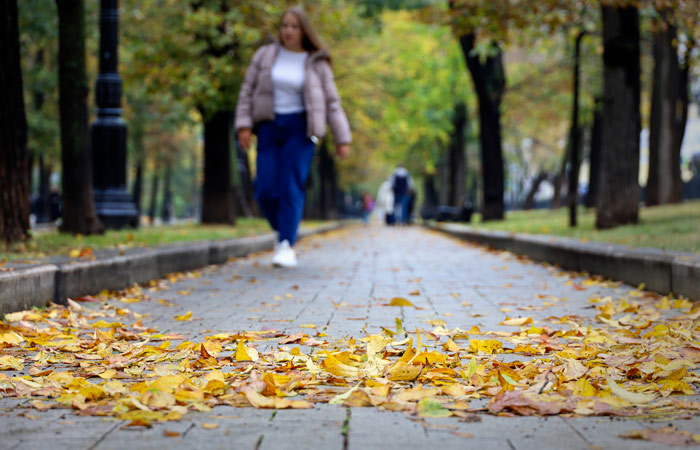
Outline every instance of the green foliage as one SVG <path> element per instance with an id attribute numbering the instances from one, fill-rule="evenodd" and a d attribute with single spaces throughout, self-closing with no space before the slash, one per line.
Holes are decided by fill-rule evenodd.
<path id="1" fill-rule="evenodd" d="M 571 97 L 571 58 L 574 35 L 581 29 L 589 30 L 582 52 L 582 123 L 591 119 L 594 97 L 600 93 L 601 46 L 599 13 L 601 0 L 358 0 L 248 2 L 243 0 L 121 0 L 120 5 L 120 72 L 124 81 L 124 109 L 129 128 L 129 164 L 145 161 L 148 176 L 171 166 L 176 208 L 181 211 L 198 196 L 201 116 L 235 108 L 242 78 L 255 50 L 277 32 L 278 19 L 286 7 L 300 2 L 331 50 L 336 81 L 353 129 L 353 156 L 339 165 L 342 188 L 375 188 L 397 162 L 404 162 L 415 175 L 437 168 L 446 151 L 452 130 L 451 117 L 455 102 L 462 99 L 468 105 L 470 140 L 474 142 L 478 114 L 471 84 L 456 37 L 466 32 L 477 32 L 476 53 L 486 56 L 496 41 L 505 49 L 507 88 L 502 106 L 503 139 L 506 161 L 530 177 L 540 170 L 555 171 L 561 160 L 569 126 Z M 31 153 L 46 157 L 50 165 L 58 162 L 57 21 L 54 0 L 21 0 L 19 4 L 23 73 Z M 669 6 L 682 44 L 691 46 L 700 39 L 697 21 L 700 3 L 681 0 L 635 0 L 642 9 L 647 34 L 653 30 L 652 19 L 659 16 L 658 8 Z M 88 75 L 91 92 L 97 75 L 98 21 L 99 2 L 86 2 L 86 19 Z M 469 167 L 478 167 L 474 143 L 469 143 Z M 622 6 L 629 0 L 605 0 Z M 533 145 L 524 149 L 526 137 Z M 41 109 L 34 105 L 43 96 Z M 44 52 L 42 63 L 36 56 Z"/>
<path id="2" fill-rule="evenodd" d="M 59 160 L 59 142 L 60 136 L 58 120 L 57 65 L 57 14 L 54 0 L 25 0 L 18 3 L 21 53 L 22 57 L 23 82 L 28 129 L 28 149 L 33 156 L 45 156 L 49 161 Z"/>
<path id="3" fill-rule="evenodd" d="M 455 102 L 462 99 L 473 109 L 474 103 L 460 50 L 447 27 L 420 23 L 415 19 L 415 14 L 404 11 L 388 12 L 381 14 L 382 26 L 380 32 L 336 43 L 340 57 L 336 59 L 335 68 L 340 92 L 349 115 L 354 134 L 353 155 L 342 173 L 342 181 L 345 186 L 356 184 L 369 178 L 375 186 L 390 173 L 396 163 L 403 162 L 415 174 L 423 173 L 427 168 L 437 165 L 447 146 L 452 129 L 451 117 Z"/>

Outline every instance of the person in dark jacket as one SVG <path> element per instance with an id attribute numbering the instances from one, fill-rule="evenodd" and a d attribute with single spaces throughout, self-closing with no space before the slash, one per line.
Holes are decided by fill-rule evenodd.
<path id="1" fill-rule="evenodd" d="M 413 180 L 409 173 L 402 164 L 399 164 L 393 173 L 390 179 L 394 195 L 395 213 L 395 219 L 397 224 L 409 224 L 409 194 L 414 188 Z"/>

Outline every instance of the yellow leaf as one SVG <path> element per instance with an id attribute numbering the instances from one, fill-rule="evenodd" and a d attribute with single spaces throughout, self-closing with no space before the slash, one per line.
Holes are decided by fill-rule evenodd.
<path id="1" fill-rule="evenodd" d="M 652 401 L 656 398 L 656 395 L 652 394 L 634 393 L 626 390 L 619 386 L 610 376 L 606 374 L 606 379 L 608 386 L 615 395 L 628 402 L 634 404 L 643 404 L 648 403 Z"/>
<path id="2" fill-rule="evenodd" d="M 315 329 L 318 327 L 314 324 L 306 324 L 304 325 L 299 325 L 299 328 L 306 328 Z"/>
<path id="3" fill-rule="evenodd" d="M 469 341 L 470 345 L 470 349 L 474 352 L 480 352 L 488 354 L 492 354 L 502 349 L 502 344 L 500 341 L 492 339 L 485 339 L 481 340 L 471 339 Z"/>
<path id="4" fill-rule="evenodd" d="M 443 365 L 446 364 L 446 356 L 443 354 L 436 351 L 429 352 L 423 352 L 417 355 L 413 360 L 412 364 L 434 364 L 438 363 Z"/>
<path id="5" fill-rule="evenodd" d="M 443 349 L 450 352 L 458 352 L 462 350 L 462 348 L 458 345 L 451 339 L 445 344 L 444 343 Z"/>
<path id="6" fill-rule="evenodd" d="M 123 328 L 124 326 L 122 323 L 118 322 L 114 322 L 110 323 L 103 320 L 100 320 L 92 324 L 92 327 L 97 328 Z"/>
<path id="7" fill-rule="evenodd" d="M 328 355 L 328 357 L 323 361 L 322 366 L 329 372 L 334 375 L 342 377 L 349 377 L 354 378 L 358 377 L 359 373 L 359 369 L 355 367 L 340 362 L 337 358 L 332 355 Z"/>
<path id="8" fill-rule="evenodd" d="M 420 374 L 422 370 L 423 366 L 419 365 L 408 364 L 402 361 L 399 361 L 389 368 L 388 372 L 388 376 L 389 380 L 394 381 L 412 381 L 416 379 Z"/>
<path id="9" fill-rule="evenodd" d="M 349 398 L 352 393 L 358 389 L 359 389 L 360 383 L 358 383 L 347 391 L 341 394 L 339 394 L 332 398 L 328 403 L 331 404 L 342 404 Z"/>
<path id="10" fill-rule="evenodd" d="M 662 310 L 667 310 L 671 308 L 671 305 L 668 297 L 664 296 L 661 301 L 660 301 L 656 304 L 656 308 Z"/>
<path id="11" fill-rule="evenodd" d="M 182 315 L 178 315 L 174 316 L 174 319 L 177 321 L 188 321 L 192 320 L 192 311 L 188 311 L 186 314 Z"/>
<path id="12" fill-rule="evenodd" d="M 390 301 L 389 306 L 397 306 L 401 307 L 408 306 L 416 308 L 416 306 L 412 303 L 406 299 L 401 297 L 395 297 Z"/>
<path id="13" fill-rule="evenodd" d="M 9 370 L 14 370 L 21 371 L 24 367 L 22 363 L 23 361 L 10 355 L 0 356 L 0 371 Z"/>
<path id="14" fill-rule="evenodd" d="M 5 333 L 0 333 L 0 344 L 8 344 L 13 345 L 18 344 L 24 341 L 23 337 L 14 331 L 10 331 Z"/>
<path id="15" fill-rule="evenodd" d="M 596 388 L 592 385 L 588 379 L 584 378 L 580 378 L 573 384 L 573 388 L 572 390 L 574 394 L 584 397 L 591 397 L 596 396 L 597 392 Z"/>
<path id="16" fill-rule="evenodd" d="M 457 383 L 453 383 L 442 387 L 442 392 L 447 395 L 454 397 L 461 397 L 466 395 L 467 393 L 466 387 L 462 385 Z"/>
<path id="17" fill-rule="evenodd" d="M 256 362 L 259 358 L 258 352 L 253 348 L 246 346 L 244 340 L 238 340 L 236 355 L 236 361 L 240 362 L 243 361 L 251 361 Z"/>
<path id="18" fill-rule="evenodd" d="M 111 379 L 115 377 L 117 373 L 117 371 L 113 369 L 109 369 L 98 375 L 98 376 L 103 379 Z"/>
<path id="19" fill-rule="evenodd" d="M 502 322 L 501 321 L 500 325 L 513 326 L 522 326 L 527 324 L 531 324 L 533 321 L 531 317 L 522 317 L 520 318 L 514 318 L 510 319 L 508 318 Z"/>
<path id="20" fill-rule="evenodd" d="M 219 424 L 217 423 L 203 423 L 202 426 L 202 428 L 212 430 L 218 428 Z"/>
<path id="21" fill-rule="evenodd" d="M 394 396 L 395 399 L 401 401 L 411 401 L 420 400 L 425 398 L 434 397 L 440 394 L 440 390 L 436 388 L 425 388 L 421 385 L 408 389 L 401 391 Z"/>

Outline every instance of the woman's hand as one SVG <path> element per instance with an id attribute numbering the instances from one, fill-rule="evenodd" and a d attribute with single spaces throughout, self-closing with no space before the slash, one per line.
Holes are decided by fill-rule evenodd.
<path id="1" fill-rule="evenodd" d="M 348 157 L 350 152 L 350 148 L 349 144 L 337 144 L 336 147 L 336 153 L 338 157 L 342 160 Z"/>
<path id="2" fill-rule="evenodd" d="M 250 148 L 252 137 L 252 132 L 250 128 L 242 128 L 238 130 L 238 141 L 241 148 L 246 151 Z"/>

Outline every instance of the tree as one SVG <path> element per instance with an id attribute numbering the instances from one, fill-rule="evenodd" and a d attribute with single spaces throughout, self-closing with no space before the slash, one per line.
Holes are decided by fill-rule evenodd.
<path id="1" fill-rule="evenodd" d="M 680 174 L 680 162 L 674 158 L 678 137 L 678 130 L 676 126 L 677 117 L 681 112 L 677 106 L 680 89 L 679 83 L 681 74 L 677 55 L 678 51 L 675 43 L 678 37 L 676 27 L 667 20 L 659 19 L 656 24 L 657 29 L 653 33 L 653 51 L 654 61 L 649 150 L 649 170 L 646 191 L 646 204 L 650 206 L 680 201 L 675 195 L 674 182 L 676 169 Z M 661 11 L 661 16 L 669 17 L 670 11 Z"/>
<path id="2" fill-rule="evenodd" d="M 465 143 L 465 134 L 467 130 L 467 110 L 464 101 L 459 101 L 455 104 L 453 121 L 454 129 L 449 148 L 449 196 L 448 203 L 453 206 L 462 206 L 466 199 L 466 166 Z"/>
<path id="3" fill-rule="evenodd" d="M 581 160 L 582 130 L 579 121 L 580 75 L 580 62 L 581 46 L 582 40 L 586 34 L 586 30 L 582 30 L 577 33 L 574 46 L 573 85 L 572 120 L 570 137 L 571 157 L 569 163 L 570 172 L 568 178 L 569 183 L 568 188 L 569 222 L 569 227 L 576 227 L 577 223 L 577 216 L 579 175 Z"/>
<path id="4" fill-rule="evenodd" d="M 640 109 L 640 78 L 639 15 L 638 9 L 632 5 L 612 6 L 603 4 L 601 8 L 603 21 L 604 66 L 603 133 L 600 180 L 596 213 L 596 228 L 604 229 L 638 221 L 639 201 L 640 190 L 638 181 L 640 132 L 641 128 Z"/>
<path id="5" fill-rule="evenodd" d="M 61 147 L 63 212 L 61 230 L 76 234 L 94 234 L 103 232 L 103 227 L 96 214 L 93 198 L 92 183 L 92 169 L 89 145 L 87 96 L 88 92 L 85 58 L 85 13 L 83 0 L 56 0 L 59 22 L 59 96 Z"/>
<path id="6" fill-rule="evenodd" d="M 595 105 L 593 121 L 591 125 L 591 133 L 589 157 L 589 186 L 584 205 L 588 208 L 594 208 L 597 202 L 599 186 L 600 167 L 602 140 L 602 132 L 603 128 L 602 119 L 602 99 L 599 97 L 595 99 Z"/>
<path id="7" fill-rule="evenodd" d="M 482 216 L 483 220 L 501 220 L 505 217 L 504 196 L 504 171 L 501 136 L 500 107 L 506 85 L 504 66 L 502 60 L 503 53 L 499 45 L 493 42 L 488 57 L 483 58 L 474 51 L 476 36 L 473 32 L 460 36 L 459 40 L 470 72 L 479 102 L 481 157 L 483 184 L 483 193 Z"/>
<path id="8" fill-rule="evenodd" d="M 36 218 L 38 222 L 48 221 L 50 216 L 49 194 L 50 190 L 50 178 L 60 158 L 58 142 L 59 138 L 57 84 L 57 44 L 56 9 L 54 0 L 24 0 L 18 4 L 19 17 L 20 45 L 26 57 L 22 58 L 22 76 L 25 93 L 28 139 L 27 144 L 30 160 L 30 191 L 37 185 L 31 182 L 32 161 L 38 162 L 38 187 L 36 201 Z"/>
<path id="9" fill-rule="evenodd" d="M 680 155 L 685 132 L 688 110 L 690 71 L 692 63 L 691 53 L 696 45 L 700 28 L 697 20 L 700 15 L 700 3 L 677 0 L 648 7 L 650 14 L 655 14 L 652 33 L 654 62 L 650 127 L 649 160 L 649 170 L 646 191 L 646 204 L 651 205 L 682 201 L 681 159 Z"/>
<path id="10" fill-rule="evenodd" d="M 0 68 L 0 237 L 9 243 L 25 239 L 28 235 L 30 206 L 29 199 L 27 136 L 27 125 L 24 105 L 20 56 L 17 1 L 13 0 L 0 1 L 0 60 L 2 64 Z"/>

